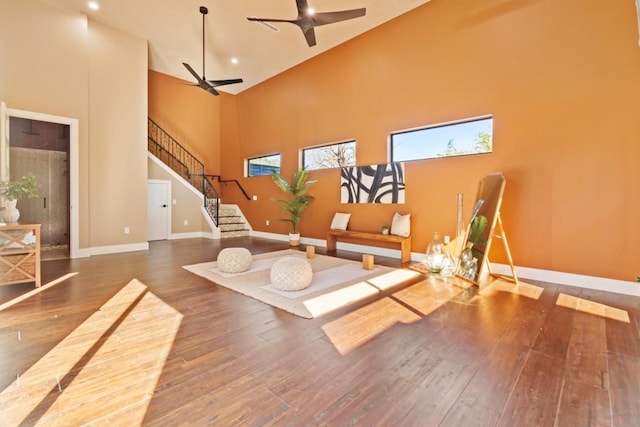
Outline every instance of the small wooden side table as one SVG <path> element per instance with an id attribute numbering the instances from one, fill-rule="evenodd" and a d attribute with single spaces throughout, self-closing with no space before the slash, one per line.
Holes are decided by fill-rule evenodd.
<path id="1" fill-rule="evenodd" d="M 40 224 L 9 224 L 0 226 L 0 285 L 6 285 L 29 282 L 34 282 L 36 287 L 41 287 L 40 258 Z"/>

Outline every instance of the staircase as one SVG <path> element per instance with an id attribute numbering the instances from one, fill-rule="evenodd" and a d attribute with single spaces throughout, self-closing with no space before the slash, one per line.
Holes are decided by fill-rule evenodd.
<path id="1" fill-rule="evenodd" d="M 250 231 L 246 222 L 236 206 L 220 204 L 217 210 L 218 224 L 221 239 L 228 238 L 250 236 Z M 218 199 L 207 199 L 207 210 L 212 218 L 216 213 L 216 204 Z"/>
<path id="2" fill-rule="evenodd" d="M 204 205 L 213 223 L 220 230 L 220 238 L 227 238 L 245 236 L 249 236 L 250 230 L 243 216 L 236 206 L 221 204 L 219 194 L 212 182 L 217 178 L 219 182 L 233 182 L 238 186 L 248 200 L 248 196 L 237 180 L 230 180 L 222 181 L 219 176 L 204 174 L 204 164 L 201 162 L 152 120 L 148 117 L 148 151 L 179 175 L 198 191 L 204 195 Z"/>

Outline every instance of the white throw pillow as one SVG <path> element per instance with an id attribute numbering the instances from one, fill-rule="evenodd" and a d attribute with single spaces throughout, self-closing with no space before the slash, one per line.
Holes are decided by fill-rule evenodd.
<path id="1" fill-rule="evenodd" d="M 393 218 L 390 232 L 391 234 L 406 237 L 410 235 L 410 214 L 402 215 L 396 212 Z"/>
<path id="2" fill-rule="evenodd" d="M 349 213 L 336 213 L 332 221 L 330 228 L 333 230 L 346 230 L 351 214 Z"/>

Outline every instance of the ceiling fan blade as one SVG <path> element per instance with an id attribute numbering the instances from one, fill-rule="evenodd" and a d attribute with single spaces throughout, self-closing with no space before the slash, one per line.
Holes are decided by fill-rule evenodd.
<path id="1" fill-rule="evenodd" d="M 309 8 L 307 0 L 296 0 L 297 9 L 298 13 L 298 17 L 300 18 L 308 16 L 308 12 L 307 14 Z"/>
<path id="2" fill-rule="evenodd" d="M 191 66 L 186 63 L 183 63 L 183 64 L 188 71 L 195 77 L 198 82 L 200 82 L 204 80 L 201 78 L 200 77 Z"/>
<path id="3" fill-rule="evenodd" d="M 366 15 L 366 8 L 361 8 L 359 9 L 347 10 L 343 11 L 329 12 L 317 13 L 309 18 L 313 23 L 314 26 L 319 26 L 343 21 L 352 19 Z"/>
<path id="4" fill-rule="evenodd" d="M 208 84 L 209 83 L 214 87 L 224 85 L 235 84 L 244 82 L 243 81 L 243 79 L 239 78 L 237 79 L 216 80 L 208 80 Z"/>
<path id="5" fill-rule="evenodd" d="M 206 90 L 210 93 L 216 96 L 220 95 L 219 94 L 219 92 L 215 90 L 216 89 L 212 86 L 209 86 Z"/>
<path id="6" fill-rule="evenodd" d="M 261 22 L 283 22 L 287 23 L 296 24 L 297 22 L 296 20 L 280 19 L 263 18 L 253 17 L 247 17 L 246 19 L 250 21 Z"/>
<path id="7" fill-rule="evenodd" d="M 309 9 L 308 0 L 296 0 L 296 4 L 298 13 L 297 19 L 293 20 L 250 17 L 247 20 L 265 23 L 268 22 L 282 22 L 291 23 L 297 26 L 301 29 L 309 47 L 316 46 L 316 39 L 314 27 L 335 23 L 364 16 L 366 13 L 366 8 L 355 9 L 340 11 L 315 13 Z"/>
<path id="8" fill-rule="evenodd" d="M 312 47 L 316 45 L 316 41 L 315 32 L 313 28 L 313 27 L 310 28 L 305 31 L 303 28 L 303 33 L 309 47 Z"/>

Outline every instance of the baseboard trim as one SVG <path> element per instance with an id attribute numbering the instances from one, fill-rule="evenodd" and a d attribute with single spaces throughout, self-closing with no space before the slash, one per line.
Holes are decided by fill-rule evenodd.
<path id="1" fill-rule="evenodd" d="M 640 296 L 640 283 L 601 277 L 589 276 L 570 273 L 515 266 L 518 278 L 533 280 L 564 285 L 610 292 L 634 296 Z M 338 242 L 336 249 L 371 254 L 381 256 L 399 258 L 401 254 L 400 250 L 348 243 Z M 283 241 L 288 241 L 288 235 L 252 231 L 251 236 Z M 510 266 L 497 263 L 491 263 L 492 271 L 497 274 L 511 276 Z M 301 237 L 301 244 L 312 245 L 326 248 L 326 240 Z M 412 252 L 411 260 L 417 262 L 423 261 L 427 255 Z"/>
<path id="2" fill-rule="evenodd" d="M 122 245 L 102 246 L 98 247 L 94 247 L 90 248 L 90 255 L 98 255 L 118 253 L 148 250 L 149 246 L 148 241 L 143 243 L 130 244 Z"/>
<path id="3" fill-rule="evenodd" d="M 285 235 L 274 233 L 263 232 L 250 230 L 250 236 L 253 237 L 262 238 L 281 241 L 289 241 L 288 235 Z M 305 239 L 300 239 L 303 240 Z"/>
<path id="4" fill-rule="evenodd" d="M 174 233 L 169 236 L 169 240 L 185 239 L 196 238 L 200 238 L 215 239 L 213 232 L 199 231 L 197 232 Z"/>
<path id="5" fill-rule="evenodd" d="M 516 266 L 515 270 L 519 279 L 527 280 L 527 279 L 583 288 L 610 292 L 634 296 L 640 296 L 640 283 L 601 277 L 581 275 L 572 273 L 545 270 L 526 267 L 520 267 Z M 501 275 L 513 276 L 509 265 L 495 263 L 491 263 L 491 268 L 493 272 Z"/>

